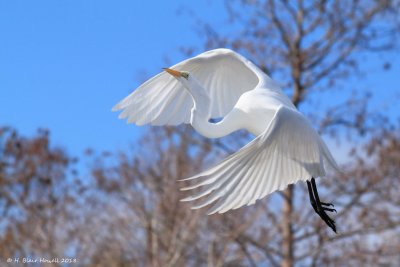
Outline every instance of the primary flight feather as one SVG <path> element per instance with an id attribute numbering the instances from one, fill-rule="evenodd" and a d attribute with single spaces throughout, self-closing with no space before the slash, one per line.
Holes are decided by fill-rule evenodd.
<path id="1" fill-rule="evenodd" d="M 251 142 L 213 168 L 185 180 L 194 180 L 194 185 L 182 189 L 186 190 L 199 189 L 191 196 L 182 201 L 201 200 L 193 209 L 211 205 L 209 213 L 222 213 L 245 205 L 249 205 L 275 191 L 284 189 L 289 185 L 300 180 L 307 181 L 311 202 L 315 210 L 332 230 L 337 231 L 334 222 L 324 211 L 336 211 L 331 208 L 332 204 L 320 202 L 315 184 L 314 177 L 324 176 L 326 165 L 338 170 L 337 164 L 326 146 L 306 117 L 301 114 L 273 80 L 254 64 L 234 51 L 227 49 L 215 49 L 181 62 L 155 76 L 143 84 L 114 107 L 113 110 L 122 110 L 119 118 L 126 118 L 129 123 L 159 125 L 177 125 L 183 123 L 190 123 L 196 131 L 206 137 L 217 138 L 225 136 L 239 129 L 246 129 L 257 137 Z M 217 123 L 211 123 L 209 118 L 223 118 Z"/>

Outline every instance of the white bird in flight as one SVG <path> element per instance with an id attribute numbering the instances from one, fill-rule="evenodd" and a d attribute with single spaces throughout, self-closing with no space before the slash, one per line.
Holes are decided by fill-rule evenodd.
<path id="1" fill-rule="evenodd" d="M 192 208 L 196 209 L 213 204 L 208 214 L 221 213 L 247 205 L 253 204 L 258 200 L 277 190 L 283 190 L 289 185 L 301 180 L 307 182 L 310 200 L 315 212 L 336 232 L 335 222 L 325 213 L 336 211 L 331 203 L 320 202 L 314 178 L 325 176 L 325 166 L 330 165 L 333 169 L 340 170 L 327 147 L 306 117 L 300 113 L 275 82 L 254 64 L 239 54 L 229 49 L 215 49 L 178 63 L 148 80 L 114 107 L 112 111 L 123 110 L 118 118 L 127 118 L 128 123 L 159 125 L 176 125 L 189 122 L 197 132 L 208 138 L 220 138 L 240 129 L 245 129 L 257 137 L 214 167 L 199 174 L 183 180 L 195 180 L 195 184 L 181 190 L 197 189 L 193 195 L 182 200 L 187 201 L 201 199 L 200 203 Z M 210 122 L 210 118 L 223 118 L 218 123 Z"/>

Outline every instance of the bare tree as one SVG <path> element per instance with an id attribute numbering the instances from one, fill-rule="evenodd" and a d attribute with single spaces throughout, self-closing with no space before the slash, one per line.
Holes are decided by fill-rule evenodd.
<path id="1" fill-rule="evenodd" d="M 110 253 L 109 261 L 104 260 L 104 247 L 94 246 L 100 248 L 101 262 L 93 266 L 110 266 L 122 249 L 118 244 L 126 244 L 129 249 L 124 249 L 124 258 L 130 259 L 129 263 L 134 266 L 227 266 L 232 263 L 236 267 L 246 256 L 245 251 L 233 241 L 241 230 L 247 228 L 247 224 L 252 222 L 250 217 L 237 222 L 232 219 L 228 220 L 233 214 L 209 221 L 203 212 L 193 211 L 179 201 L 184 196 L 179 191 L 179 186 L 178 178 L 186 178 L 188 174 L 199 170 L 215 157 L 215 153 L 210 153 L 210 146 L 205 139 L 194 138 L 192 130 L 188 127 L 183 127 L 178 129 L 170 128 L 153 129 L 140 143 L 143 147 L 134 149 L 135 153 L 131 155 L 120 152 L 117 163 L 114 167 L 107 166 L 106 160 L 100 160 L 93 173 L 96 181 L 97 190 L 104 192 L 108 200 L 117 199 L 126 210 L 127 220 L 123 223 L 117 219 L 109 221 L 112 235 L 122 231 L 127 234 L 121 236 L 122 240 L 115 243 L 108 242 L 107 253 Z M 219 233 L 225 221 L 234 222 L 237 228 L 224 235 Z M 235 215 L 241 214 L 246 211 L 238 211 Z"/>
<path id="2" fill-rule="evenodd" d="M 279 195 L 272 196 L 252 206 L 220 215 L 206 216 L 202 210 L 192 211 L 178 200 L 183 197 L 176 179 L 198 171 L 211 163 L 226 148 L 212 149 L 213 144 L 197 135 L 188 127 L 154 129 L 134 147 L 131 153 L 103 154 L 88 157 L 91 172 L 84 186 L 75 184 L 76 188 L 65 195 L 70 189 L 58 185 L 67 182 L 65 174 L 70 160 L 59 150 L 50 149 L 46 134 L 34 140 L 24 139 L 12 134 L 7 136 L 2 133 L 1 161 L 2 200 L 10 203 L 3 211 L 3 221 L 15 226 L 8 225 L 2 239 L 1 259 L 27 256 L 33 257 L 75 257 L 78 261 L 74 266 L 255 266 L 262 264 L 279 267 L 285 256 L 281 249 L 283 241 Z M 400 199 L 398 194 L 400 157 L 400 138 L 397 125 L 394 129 L 384 129 L 376 132 L 365 146 L 354 151 L 354 163 L 346 168 L 346 174 L 335 178 L 323 180 L 325 195 L 335 195 L 338 210 L 337 219 L 341 221 L 338 235 L 329 235 L 325 225 L 315 218 L 308 206 L 307 190 L 298 190 L 293 213 L 293 263 L 302 266 L 395 266 L 399 259 L 400 245 Z M 47 177 L 51 179 L 56 194 L 47 194 L 48 188 L 26 185 Z M 12 218 L 12 207 L 24 214 L 27 219 Z M 12 199 L 9 195 L 19 193 L 18 187 L 28 188 L 27 193 Z M 26 195 L 39 195 L 30 204 Z M 15 204 L 16 198 L 21 205 Z M 38 170 L 46 166 L 43 172 Z"/>
<path id="3" fill-rule="evenodd" d="M 17 132 L 9 128 L 0 128 L 0 191 L 1 231 L 0 238 L 1 242 L 0 257 L 1 263 L 8 258 L 13 260 L 19 258 L 18 262 L 12 262 L 12 266 L 25 266 L 23 258 L 37 259 L 44 258 L 50 260 L 58 257 L 67 256 L 66 252 L 71 239 L 68 233 L 76 215 L 68 210 L 74 207 L 78 185 L 74 177 L 74 171 L 71 167 L 75 160 L 67 156 L 63 149 L 51 147 L 47 131 L 41 129 L 36 137 L 30 139 L 19 136 Z M 47 266 L 43 263 L 32 263 L 32 266 Z M 52 266 L 59 265 L 53 262 Z"/>

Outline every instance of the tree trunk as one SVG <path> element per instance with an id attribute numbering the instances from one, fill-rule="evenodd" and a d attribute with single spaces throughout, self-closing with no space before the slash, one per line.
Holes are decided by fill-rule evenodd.
<path id="1" fill-rule="evenodd" d="M 283 193 L 284 197 L 283 210 L 282 209 L 283 216 L 282 221 L 283 225 L 282 234 L 282 241 L 283 259 L 280 267 L 292 267 L 294 264 L 294 256 L 293 251 L 294 243 L 292 223 L 293 206 L 294 190 L 294 185 L 290 184 L 287 189 Z M 302 100 L 304 91 L 305 88 L 301 82 L 302 67 L 302 63 L 300 55 L 300 44 L 302 36 L 301 37 L 302 32 L 300 30 L 298 38 L 295 43 L 294 50 L 295 48 L 294 54 L 297 55 L 293 58 L 292 67 L 292 74 L 294 82 L 294 90 L 293 94 L 292 99 L 293 104 L 297 107 Z"/>
<path id="2" fill-rule="evenodd" d="M 294 262 L 293 253 L 293 234 L 292 223 L 291 219 L 293 210 L 293 199 L 294 185 L 291 184 L 283 193 L 284 194 L 283 213 L 282 223 L 283 223 L 282 247 L 283 251 L 283 259 L 280 267 L 292 267 Z"/>

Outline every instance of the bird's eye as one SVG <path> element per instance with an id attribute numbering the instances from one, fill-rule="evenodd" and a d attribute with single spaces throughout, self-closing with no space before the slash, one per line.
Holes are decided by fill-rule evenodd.
<path id="1" fill-rule="evenodd" d="M 189 73 L 185 72 L 182 72 L 181 75 L 183 77 L 186 79 L 190 78 L 189 77 Z"/>

